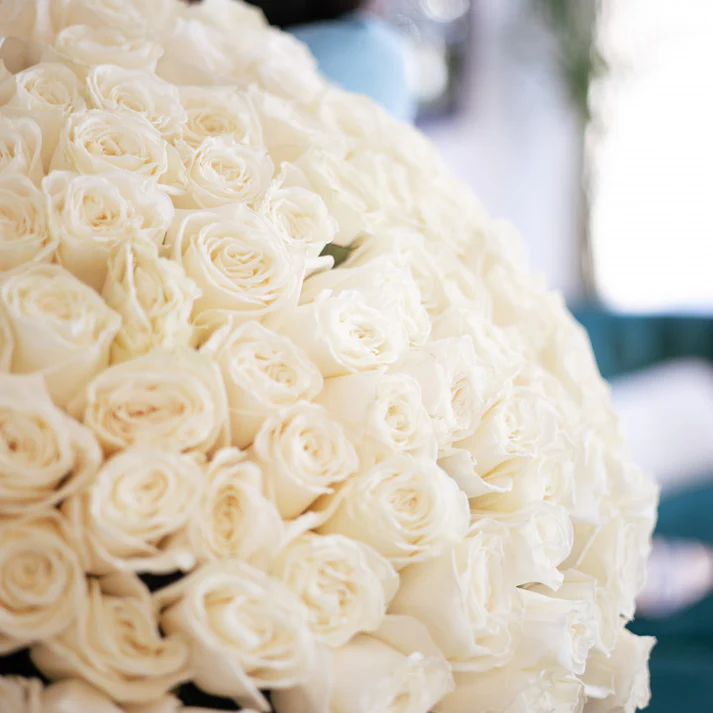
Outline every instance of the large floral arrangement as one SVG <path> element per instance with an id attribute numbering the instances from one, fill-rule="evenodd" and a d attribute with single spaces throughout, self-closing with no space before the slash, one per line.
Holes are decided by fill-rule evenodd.
<path id="1" fill-rule="evenodd" d="M 307 51 L 244 4 L 220 0 L 185 6 L 174 0 L 2 0 L 0 98 L 0 602 L 0 710 L 4 713 L 178 713 L 185 705 L 291 713 L 629 713 L 649 701 L 647 662 L 652 643 L 625 630 L 644 574 L 657 497 L 655 486 L 631 462 L 586 338 L 556 296 L 529 273 L 518 239 L 447 172 L 427 140 L 365 100 L 324 83 Z"/>

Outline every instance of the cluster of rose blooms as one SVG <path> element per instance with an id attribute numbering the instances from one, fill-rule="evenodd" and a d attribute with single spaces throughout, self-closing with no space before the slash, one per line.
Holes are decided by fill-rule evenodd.
<path id="1" fill-rule="evenodd" d="M 0 387 L 0 656 L 29 655 L 35 674 L 0 677 L 2 713 L 179 713 L 186 685 L 252 709 L 285 713 L 629 713 L 649 700 L 647 661 L 652 642 L 626 631 L 643 575 L 658 495 L 654 486 L 631 462 L 586 338 L 555 295 L 530 273 L 509 227 L 490 219 L 471 194 L 448 174 L 426 140 L 367 101 L 325 84 L 307 50 L 247 6 L 227 0 L 185 6 L 174 0 L 3 0 L 0 10 Z"/>

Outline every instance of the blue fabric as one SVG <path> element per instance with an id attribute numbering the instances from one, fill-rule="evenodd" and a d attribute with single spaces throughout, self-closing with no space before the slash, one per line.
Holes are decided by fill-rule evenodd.
<path id="1" fill-rule="evenodd" d="M 292 28 L 291 32 L 300 40 L 307 44 L 318 63 L 321 72 L 333 83 L 347 90 L 368 96 L 381 105 L 395 117 L 410 122 L 415 116 L 415 101 L 408 88 L 407 73 L 407 49 L 403 37 L 393 28 L 376 18 L 359 15 L 354 15 L 344 19 L 321 22 Z"/>

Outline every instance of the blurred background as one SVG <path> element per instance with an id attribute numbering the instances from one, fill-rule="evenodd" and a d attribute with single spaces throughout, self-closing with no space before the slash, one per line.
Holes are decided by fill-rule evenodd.
<path id="1" fill-rule="evenodd" d="M 512 220 L 528 244 L 532 266 L 564 293 L 575 315 L 589 332 L 600 369 L 610 384 L 636 460 L 660 480 L 663 496 L 651 574 L 633 629 L 659 637 L 652 659 L 653 712 L 708 713 L 713 710 L 713 78 L 713 2 L 706 0 L 296 0 L 259 3 L 270 18 L 308 43 L 328 77 L 345 88 L 369 94 L 397 116 L 414 122 L 435 141 L 454 172 L 475 190 L 494 215 Z"/>

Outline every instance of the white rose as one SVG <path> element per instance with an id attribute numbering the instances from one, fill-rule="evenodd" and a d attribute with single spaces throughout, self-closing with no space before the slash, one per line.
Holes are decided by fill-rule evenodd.
<path id="1" fill-rule="evenodd" d="M 651 696 L 648 662 L 651 651 L 657 641 L 652 637 L 638 637 L 621 627 L 615 647 L 610 656 L 599 653 L 591 656 L 583 677 L 588 697 L 585 709 L 586 713 L 633 713 L 648 706 Z"/>
<path id="2" fill-rule="evenodd" d="M 647 518 L 628 518 L 619 516 L 612 519 L 609 523 L 599 526 L 580 526 L 579 531 L 575 530 L 575 550 L 579 538 L 581 551 L 573 553 L 574 557 L 570 566 L 585 574 L 591 575 L 607 586 L 613 598 L 618 613 L 628 619 L 633 617 L 636 597 L 644 585 L 646 572 L 646 564 L 651 548 L 651 534 L 654 522 Z"/>
<path id="3" fill-rule="evenodd" d="M 53 509 L 33 516 L 6 520 L 0 525 L 0 652 L 7 653 L 24 647 L 31 643 L 49 638 L 63 631 L 74 619 L 83 606 L 86 588 L 84 573 L 76 551 L 77 545 L 64 519 Z"/>
<path id="4" fill-rule="evenodd" d="M 428 314 L 422 305 L 419 290 L 407 268 L 392 259 L 374 260 L 364 267 L 332 269 L 320 272 L 308 278 L 304 283 L 300 297 L 300 303 L 308 303 L 314 301 L 319 294 L 325 291 L 335 294 L 348 290 L 361 290 L 367 297 L 371 305 L 389 315 L 393 321 L 394 329 L 400 328 L 404 330 L 406 339 L 411 347 L 423 346 L 428 340 L 432 328 Z"/>
<path id="5" fill-rule="evenodd" d="M 300 400 L 312 400 L 321 390 L 323 382 L 320 372 L 304 353 L 288 339 L 275 333 L 258 323 L 253 321 L 234 326 L 229 324 L 214 333 L 201 349 L 214 359 L 220 368 L 226 388 L 232 435 L 231 442 L 238 447 L 244 447 L 250 444 L 265 419 L 280 408 L 293 405 Z"/>
<path id="6" fill-rule="evenodd" d="M 317 147 L 307 150 L 296 162 L 297 167 L 301 170 L 309 181 L 311 188 L 322 197 L 330 213 L 337 221 L 339 229 L 333 242 L 337 245 L 349 246 L 359 234 L 373 232 L 374 228 L 384 221 L 382 197 L 371 176 L 363 168 L 346 159 L 344 150 Z"/>
<path id="7" fill-rule="evenodd" d="M 433 558 L 411 564 L 400 571 L 401 584 L 389 612 L 413 616 L 423 623 L 455 671 L 484 671 L 505 664 L 512 658 L 517 644 L 520 610 L 513 596 L 515 591 L 511 568 L 509 535 L 506 528 L 488 521 L 479 523 L 467 538 Z"/>
<path id="8" fill-rule="evenodd" d="M 103 578 L 88 580 L 89 593 L 84 606 L 75 608 L 77 619 L 60 634 L 36 644 L 31 649 L 31 657 L 36 666 L 50 679 L 81 678 L 97 688 L 119 703 L 135 703 L 151 701 L 160 697 L 173 687 L 191 679 L 188 644 L 182 637 L 173 635 L 161 636 L 149 591 L 136 576 L 125 574 L 114 574 Z"/>
<path id="9" fill-rule="evenodd" d="M 7 2 L 3 2 L 0 8 L 0 35 L 5 36 L 12 36 L 24 39 L 28 39 L 32 37 L 36 26 L 37 8 L 35 2 L 29 2 L 26 0 L 8 0 Z"/>
<path id="10" fill-rule="evenodd" d="M 325 651 L 312 679 L 293 689 L 272 692 L 272 701 L 277 713 L 395 713 L 426 713 L 434 708 L 437 702 L 453 688 L 453 679 L 447 663 L 423 626 L 409 617 L 387 616 L 379 630 L 369 635 L 360 633 L 342 647 L 332 651 Z"/>
<path id="11" fill-rule="evenodd" d="M 507 666 L 482 673 L 458 673 L 454 674 L 455 690 L 444 698 L 435 706 L 434 711 L 438 713 L 582 713 L 586 698 L 583 685 L 574 675 L 559 671 L 520 670 Z"/>
<path id="12" fill-rule="evenodd" d="M 32 265 L 9 275 L 0 285 L 0 299 L 13 331 L 15 342 L 12 371 L 19 373 L 39 373 L 44 377 L 52 397 L 58 404 L 63 405 L 89 380 L 107 366 L 110 345 L 121 325 L 121 318 L 90 288 L 83 284 L 62 267 L 55 265 Z"/>
<path id="13" fill-rule="evenodd" d="M 336 221 L 331 217 L 322 198 L 310 189 L 297 170 L 290 170 L 292 164 L 284 164 L 280 175 L 269 187 L 260 204 L 258 210 L 277 230 L 285 243 L 291 250 L 300 251 L 312 258 L 318 257 L 323 248 L 333 240 L 337 229 Z"/>
<path id="14" fill-rule="evenodd" d="M 94 109 L 70 117 L 60 137 L 58 145 L 51 162 L 51 170 L 68 170 L 86 174 L 94 174 L 117 170 L 124 170 L 153 181 L 166 193 L 176 193 L 182 190 L 183 168 L 176 150 L 165 141 L 154 127 L 144 117 L 126 112 L 116 112 Z"/>
<path id="15" fill-rule="evenodd" d="M 430 419 L 423 403 L 420 386 L 415 379 L 405 374 L 372 371 L 327 379 L 316 401 L 322 405 L 336 418 L 344 424 L 357 448 L 362 466 L 370 464 L 384 457 L 399 452 L 409 455 L 435 460 L 437 452 L 436 438 Z"/>
<path id="16" fill-rule="evenodd" d="M 605 584 L 591 576 L 575 570 L 565 570 L 563 582 L 555 591 L 542 585 L 531 585 L 527 588 L 555 598 L 573 601 L 592 601 L 596 609 L 596 636 L 592 656 L 596 651 L 608 656 L 614 648 L 622 623 L 613 598 Z"/>
<path id="17" fill-rule="evenodd" d="M 51 261 L 57 247 L 57 241 L 49 232 L 47 222 L 47 213 L 43 196 L 31 180 L 22 174 L 0 173 L 0 271 L 7 271 L 27 263 L 42 263 Z"/>
<path id="18" fill-rule="evenodd" d="M 421 234 L 413 230 L 402 228 L 379 230 L 378 235 L 363 237 L 349 256 L 344 266 L 366 266 L 373 262 L 386 259 L 398 262 L 407 266 L 418 288 L 423 306 L 434 319 L 452 307 L 467 307 L 469 314 L 475 313 L 489 318 L 490 300 L 487 291 L 449 251 L 445 251 L 427 242 Z M 447 336 L 461 336 L 462 332 L 457 334 L 442 334 L 440 338 Z"/>
<path id="19" fill-rule="evenodd" d="M 177 88 L 150 72 L 125 68 L 111 64 L 95 66 L 89 70 L 86 80 L 86 89 L 89 103 L 92 108 L 113 111 L 124 110 L 137 113 L 150 122 L 165 139 L 170 141 L 179 138 L 186 116 L 182 106 Z"/>
<path id="20" fill-rule="evenodd" d="M 14 347 L 14 336 L 4 309 L 0 308 L 0 372 L 5 373 L 11 371 L 12 358 Z"/>
<path id="21" fill-rule="evenodd" d="M 564 576 L 557 568 L 569 555 L 573 546 L 573 530 L 569 512 L 562 506 L 547 502 L 537 502 L 513 513 L 499 513 L 486 510 L 473 512 L 474 516 L 493 519 L 509 528 L 512 553 L 512 560 L 511 564 L 514 574 L 515 585 L 540 583 L 554 590 L 558 589 L 564 580 Z"/>
<path id="22" fill-rule="evenodd" d="M 336 533 L 348 536 L 370 545 L 394 564 L 397 568 L 435 556 L 464 537 L 468 526 L 469 516 L 467 499 L 452 480 L 431 461 L 403 456 L 395 456 L 377 464 L 367 471 L 351 478 L 333 495 L 327 496 L 319 507 L 332 515 L 317 531 L 323 534 Z"/>
<path id="23" fill-rule="evenodd" d="M 265 495 L 265 487 L 262 472 L 257 464 L 249 461 L 244 453 L 235 448 L 225 448 L 218 451 L 205 469 L 199 502 L 183 533 L 177 539 L 187 542 L 191 551 L 200 562 L 215 560 L 238 559 L 260 567 L 273 558 L 282 545 L 285 537 L 283 522 L 275 506 Z"/>
<path id="24" fill-rule="evenodd" d="M 48 167 L 66 117 L 72 112 L 85 110 L 85 103 L 81 93 L 81 86 L 75 74 L 67 67 L 58 63 L 41 62 L 5 79 L 0 85 L 0 102 L 3 106 L 2 111 L 5 116 L 26 116 L 37 122 L 42 132 L 42 145 L 41 152 L 44 168 Z"/>
<path id="25" fill-rule="evenodd" d="M 418 211 L 418 230 L 434 245 L 444 243 L 460 257 L 478 235 L 488 229 L 490 220 L 484 207 L 470 188 L 447 172 L 434 174 L 421 174 L 415 190 L 414 204 Z"/>
<path id="26" fill-rule="evenodd" d="M 332 647 L 342 646 L 358 632 L 371 632 L 379 628 L 386 613 L 386 608 L 396 592 L 399 581 L 398 576 L 389 562 L 363 543 L 338 535 L 317 535 L 309 532 L 294 539 L 285 547 L 271 567 L 271 572 L 285 583 L 302 601 L 308 610 L 310 623 L 317 639 Z"/>
<path id="27" fill-rule="evenodd" d="M 190 16 L 184 12 L 184 17 L 179 17 L 163 29 L 161 40 L 163 52 L 156 69 L 158 76 L 171 83 L 181 86 L 187 85 L 206 86 L 230 84 L 229 76 L 232 70 L 234 63 L 231 57 L 230 44 L 240 40 L 225 31 L 225 24 L 219 27 L 213 26 Z"/>
<path id="28" fill-rule="evenodd" d="M 265 91 L 256 85 L 251 85 L 248 90 L 260 118 L 264 143 L 276 166 L 284 165 L 285 162 L 292 164 L 313 147 L 317 146 L 333 150 L 342 144 L 340 138 L 326 131 L 302 108 L 292 101 Z M 312 186 L 310 181 L 307 185 Z"/>
<path id="29" fill-rule="evenodd" d="M 484 395 L 487 372 L 479 365 L 470 336 L 433 341 L 419 351 L 411 351 L 398 369 L 417 380 L 421 388 L 425 406 L 431 418 L 441 450 L 447 448 L 455 441 L 459 441 L 471 435 L 478 426 L 485 407 Z"/>
<path id="30" fill-rule="evenodd" d="M 268 480 L 268 489 L 273 493 L 276 504 L 283 518 L 291 518 L 300 514 L 320 495 L 333 492 L 333 486 L 345 480 L 357 471 L 359 463 L 357 455 L 342 426 L 330 417 L 328 412 L 319 405 L 302 401 L 281 410 L 266 419 L 255 437 L 253 448 L 256 458 L 261 464 Z"/>
<path id="31" fill-rule="evenodd" d="M 71 494 L 86 486 L 94 477 L 101 463 L 101 451 L 91 432 L 66 415 L 52 403 L 43 381 L 40 377 L 0 374 L 0 482 L 0 511 L 3 517 L 36 513 L 55 505 Z"/>
<path id="32" fill-rule="evenodd" d="M 239 43 L 233 48 L 234 66 L 233 75 L 241 79 L 247 78 L 254 80 L 268 91 L 306 105 L 311 104 L 326 85 L 317 70 L 317 63 L 307 47 L 293 36 L 270 27 L 258 32 L 253 32 L 248 35 L 250 41 Z"/>
<path id="33" fill-rule="evenodd" d="M 296 304 L 304 273 L 304 266 L 289 253 L 274 230 L 261 218 L 244 205 L 230 205 L 212 210 L 188 213 L 178 224 L 174 235 L 168 237 L 174 241 L 173 258 L 183 266 L 187 275 L 195 281 L 202 293 L 194 305 L 194 318 L 207 319 L 212 315 L 224 314 L 235 319 L 258 319 L 273 311 L 280 311 Z"/>
<path id="34" fill-rule="evenodd" d="M 207 137 L 187 160 L 187 175 L 188 185 L 186 194 L 175 199 L 175 204 L 181 208 L 210 208 L 234 203 L 254 205 L 258 203 L 267 189 L 274 173 L 274 165 L 264 149 L 237 143 L 231 136 Z"/>
<path id="35" fill-rule="evenodd" d="M 103 301 L 121 315 L 123 323 L 112 345 L 111 358 L 113 362 L 125 361 L 157 349 L 173 349 L 177 347 L 192 346 L 195 340 L 195 330 L 190 320 L 194 302 L 200 294 L 200 290 L 176 262 L 159 257 L 154 247 L 147 244 L 136 243 L 124 245 L 116 251 L 109 261 L 102 293 Z"/>
<path id="36" fill-rule="evenodd" d="M 260 122 L 250 95 L 231 87 L 205 87 L 189 86 L 179 88 L 181 102 L 185 115 L 181 135 L 181 140 L 189 150 L 197 150 L 205 138 L 224 136 L 232 138 L 235 142 L 257 147 L 263 146 Z"/>
<path id="37" fill-rule="evenodd" d="M 283 310 L 267 321 L 268 325 L 288 337 L 306 352 L 308 356 L 318 367 L 325 378 L 387 366 L 398 361 L 408 347 L 403 329 L 393 323 L 391 317 L 371 305 L 363 293 L 355 290 L 347 290 L 336 295 L 324 294 L 318 296 L 313 302 L 290 309 Z"/>
<path id="38" fill-rule="evenodd" d="M 512 482 L 513 476 L 533 462 L 561 454 L 564 426 L 556 403 L 531 384 L 517 385 L 504 392 L 498 400 L 483 412 L 470 436 L 455 443 L 454 447 L 470 454 L 477 476 L 487 481 Z"/>
<path id="39" fill-rule="evenodd" d="M 91 175 L 80 175 L 63 171 L 54 171 L 41 182 L 49 205 L 49 227 L 52 238 L 59 243 L 58 261 L 83 282 L 100 291 L 106 278 L 108 261 L 116 247 L 126 242 L 143 241 L 160 247 L 173 216 L 173 207 L 167 195 L 150 181 L 124 171 L 116 171 Z"/>
<path id="40" fill-rule="evenodd" d="M 35 185 L 39 185 L 44 172 L 41 151 L 43 138 L 40 126 L 33 119 L 22 117 L 8 117 L 0 114 L 0 174 L 22 174 L 28 177 Z"/>
<path id="41" fill-rule="evenodd" d="M 0 699 L 3 704 L 3 713 L 44 713 L 42 697 L 43 693 L 43 682 L 37 678 L 30 679 L 17 676 L 2 675 L 0 679 Z"/>
<path id="42" fill-rule="evenodd" d="M 51 51 L 47 52 L 48 58 L 57 59 L 66 63 L 81 80 L 85 78 L 90 68 L 96 65 L 112 64 L 129 69 L 155 70 L 157 61 L 163 52 L 161 46 L 132 30 L 124 30 L 104 25 L 96 27 L 81 24 L 66 27 L 58 33 Z"/>
<path id="43" fill-rule="evenodd" d="M 203 473 L 196 459 L 179 453 L 150 448 L 134 447 L 120 452 L 105 462 L 88 488 L 64 502 L 62 510 L 72 523 L 84 546 L 87 572 L 100 575 L 116 570 L 159 574 L 191 569 L 195 564 L 195 558 L 189 548 L 169 546 L 166 538 L 182 529 L 196 512 L 203 484 Z"/>
<path id="44" fill-rule="evenodd" d="M 134 444 L 184 451 L 197 451 L 209 453 L 225 444 L 227 433 L 227 408 L 224 388 L 217 366 L 208 358 L 189 349 L 177 350 L 170 352 L 156 351 L 111 367 L 96 377 L 70 406 L 70 410 L 93 430 L 107 453 L 113 453 Z"/>
<path id="45" fill-rule="evenodd" d="M 179 632 L 190 639 L 192 679 L 199 688 L 211 694 L 233 698 L 242 705 L 252 705 L 265 712 L 270 708 L 259 688 L 277 689 L 291 687 L 307 679 L 314 665 L 316 652 L 305 609 L 295 595 L 281 582 L 246 564 L 235 560 L 224 560 L 201 568 L 177 583 L 155 593 L 154 598 L 157 605 L 163 609 L 160 619 L 162 629 L 169 634 Z"/>
<path id="46" fill-rule="evenodd" d="M 102 693 L 81 680 L 73 679 L 62 681 L 52 684 L 45 689 L 42 696 L 43 713 L 74 713 L 84 711 L 91 711 L 91 713 L 123 713 L 122 709 L 115 705 L 112 700 Z"/>
<path id="47" fill-rule="evenodd" d="M 560 668 L 575 674 L 583 674 L 590 649 L 595 645 L 597 634 L 597 615 L 595 603 L 590 600 L 573 600 L 561 599 L 522 589 L 516 590 L 523 605 L 523 619 L 520 644 L 513 660 L 514 664 L 522 668 L 535 669 L 553 669 Z"/>
<path id="48" fill-rule="evenodd" d="M 49 14 L 53 28 L 57 31 L 72 25 L 87 25 L 100 28 L 105 26 L 118 27 L 128 31 L 147 31 L 153 28 L 158 29 L 162 23 L 168 21 L 175 12 L 169 0 L 154 0 L 147 4 L 137 0 L 53 0 L 50 5 Z"/>

